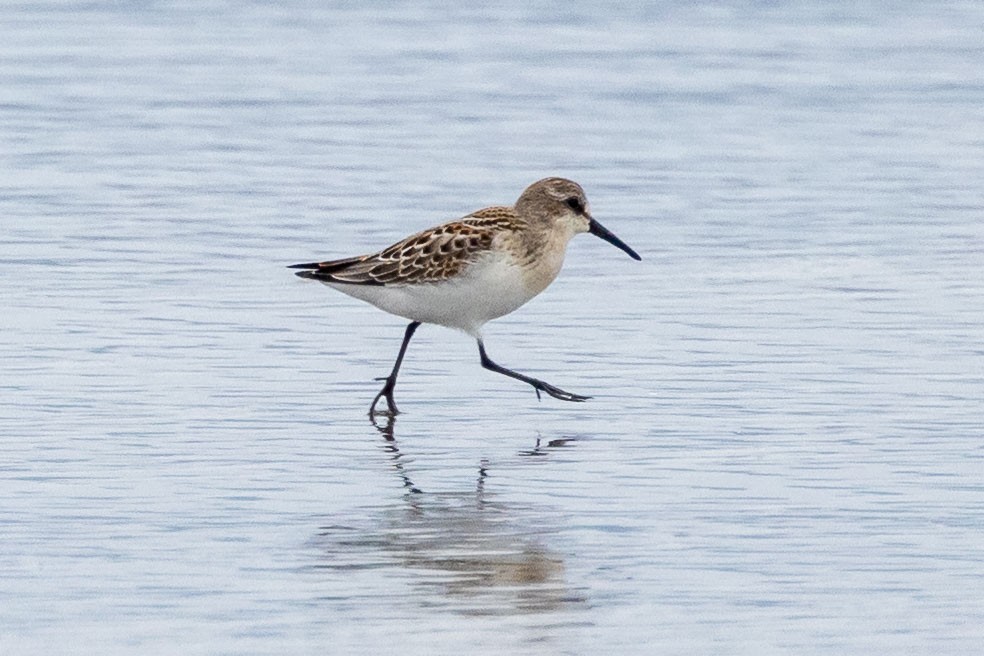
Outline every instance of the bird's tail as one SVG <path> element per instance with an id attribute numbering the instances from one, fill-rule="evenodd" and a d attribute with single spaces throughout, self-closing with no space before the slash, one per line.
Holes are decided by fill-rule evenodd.
<path id="1" fill-rule="evenodd" d="M 290 269 L 304 269 L 295 273 L 298 277 L 326 282 L 378 285 L 383 284 L 368 276 L 358 265 L 366 263 L 368 256 L 358 256 L 339 260 L 288 265 Z"/>

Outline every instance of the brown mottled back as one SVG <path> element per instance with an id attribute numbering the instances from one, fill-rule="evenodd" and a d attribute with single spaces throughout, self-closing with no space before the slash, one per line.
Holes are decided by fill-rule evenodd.
<path id="1" fill-rule="evenodd" d="M 312 264 L 312 270 L 297 274 L 308 278 L 329 282 L 377 285 L 430 283 L 445 280 L 458 274 L 482 253 L 491 249 L 494 236 L 504 230 L 519 230 L 522 224 L 515 212 L 509 207 L 490 207 L 478 211 L 460 220 L 444 224 L 413 235 L 375 254 L 346 259 Z"/>

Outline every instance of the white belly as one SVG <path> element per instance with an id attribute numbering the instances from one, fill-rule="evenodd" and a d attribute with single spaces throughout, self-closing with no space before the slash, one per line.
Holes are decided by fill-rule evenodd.
<path id="1" fill-rule="evenodd" d="M 484 323 L 514 311 L 538 294 L 547 285 L 543 284 L 543 274 L 534 280 L 518 266 L 511 264 L 509 259 L 495 255 L 475 263 L 457 277 L 437 283 L 377 286 L 330 283 L 325 284 L 355 298 L 366 301 L 387 312 L 410 320 L 441 325 L 462 330 L 477 337 Z M 550 279 L 556 276 L 555 270 Z"/>

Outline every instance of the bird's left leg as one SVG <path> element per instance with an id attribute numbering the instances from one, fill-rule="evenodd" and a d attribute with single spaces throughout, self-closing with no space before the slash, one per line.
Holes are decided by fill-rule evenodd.
<path id="1" fill-rule="evenodd" d="M 558 388 L 543 381 L 524 375 L 501 366 L 491 360 L 487 355 L 483 343 L 481 339 L 477 339 L 481 360 L 482 366 L 487 369 L 510 377 L 524 382 L 531 385 L 535 390 L 539 400 L 541 391 L 557 399 L 574 402 L 582 402 L 592 397 L 574 394 Z"/>

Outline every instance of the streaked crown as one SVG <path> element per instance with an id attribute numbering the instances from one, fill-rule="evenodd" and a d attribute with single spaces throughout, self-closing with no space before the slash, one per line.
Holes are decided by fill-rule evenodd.
<path id="1" fill-rule="evenodd" d="M 557 177 L 549 177 L 538 181 L 529 186 L 521 195 L 515 205 L 516 212 L 526 218 L 536 218 L 545 219 L 562 215 L 588 217 L 588 203 L 584 192 L 580 185 L 570 180 Z"/>

